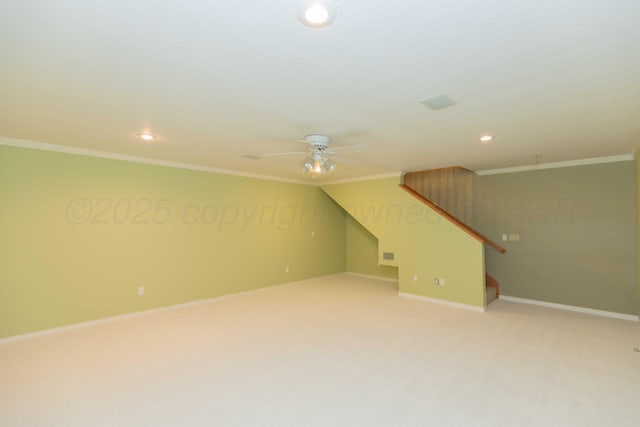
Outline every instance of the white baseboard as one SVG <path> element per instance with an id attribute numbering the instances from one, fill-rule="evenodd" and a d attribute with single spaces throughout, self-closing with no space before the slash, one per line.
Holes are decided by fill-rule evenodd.
<path id="1" fill-rule="evenodd" d="M 0 345 L 11 342 L 25 340 L 41 336 L 66 332 L 72 330 L 89 328 L 94 326 L 116 322 L 127 319 L 146 316 L 157 313 L 185 308 L 209 303 L 245 295 L 257 293 L 276 288 L 299 285 L 311 280 L 343 274 L 345 273 L 338 273 L 318 277 L 264 287 L 232 294 L 228 294 L 210 298 L 145 310 L 102 318 L 43 330 L 24 334 L 0 338 Z"/>
<path id="2" fill-rule="evenodd" d="M 519 303 L 534 305 L 563 310 L 612 318 L 633 321 L 638 321 L 640 320 L 639 316 L 607 311 L 588 308 L 541 301 L 516 297 L 507 296 L 501 294 L 499 297 L 500 300 Z"/>
<path id="3" fill-rule="evenodd" d="M 348 275 L 359 277 L 384 281 L 395 283 L 397 284 L 398 283 L 398 279 L 391 278 L 380 276 L 370 275 L 353 272 L 347 272 Z"/>
<path id="4" fill-rule="evenodd" d="M 479 312 L 485 312 L 487 308 L 460 303 L 459 303 L 441 299 L 412 294 L 403 292 L 399 292 L 398 295 L 402 297 L 423 301 L 428 302 L 439 304 L 472 311 Z"/>

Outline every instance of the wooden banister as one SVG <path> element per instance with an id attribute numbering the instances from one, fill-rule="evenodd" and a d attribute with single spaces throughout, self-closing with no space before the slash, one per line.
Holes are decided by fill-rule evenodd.
<path id="1" fill-rule="evenodd" d="M 452 223 L 479 241 L 486 244 L 501 253 L 505 253 L 506 249 L 499 245 L 495 242 L 479 233 L 453 216 L 445 210 L 439 207 L 438 205 L 411 188 L 403 184 L 399 184 L 400 187 L 429 207 L 437 212 L 450 222 Z"/>

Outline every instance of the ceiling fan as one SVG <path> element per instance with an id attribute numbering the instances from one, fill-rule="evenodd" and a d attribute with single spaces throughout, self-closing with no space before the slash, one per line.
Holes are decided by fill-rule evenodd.
<path id="1" fill-rule="evenodd" d="M 363 148 L 363 145 L 350 145 L 330 148 L 330 139 L 327 135 L 319 134 L 310 134 L 301 139 L 295 140 L 309 145 L 307 151 L 290 152 L 272 153 L 265 154 L 261 157 L 268 158 L 287 156 L 308 156 L 299 166 L 302 171 L 310 173 L 328 173 L 336 168 L 336 163 L 331 160 L 328 156 L 343 151 Z"/>

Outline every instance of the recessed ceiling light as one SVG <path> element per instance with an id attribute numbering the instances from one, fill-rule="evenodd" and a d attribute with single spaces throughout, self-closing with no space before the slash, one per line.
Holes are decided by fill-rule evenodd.
<path id="1" fill-rule="evenodd" d="M 490 142 L 494 140 L 495 138 L 494 136 L 490 135 L 485 135 L 480 137 L 480 141 L 486 143 L 486 142 Z"/>
<path id="2" fill-rule="evenodd" d="M 313 27 L 323 27 L 332 23 L 335 18 L 335 8 L 329 0 L 306 0 L 303 4 L 298 14 L 299 18 L 305 25 Z"/>
<path id="3" fill-rule="evenodd" d="M 149 133 L 140 133 L 136 135 L 141 139 L 145 141 L 151 141 L 156 139 L 158 138 L 154 135 Z"/>

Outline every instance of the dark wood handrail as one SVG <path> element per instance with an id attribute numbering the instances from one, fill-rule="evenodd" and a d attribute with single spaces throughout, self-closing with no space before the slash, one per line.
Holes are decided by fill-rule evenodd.
<path id="1" fill-rule="evenodd" d="M 501 253 L 505 253 L 506 249 L 499 245 L 497 243 L 481 234 L 476 231 L 453 216 L 445 210 L 439 207 L 438 205 L 411 188 L 403 184 L 399 184 L 400 187 L 429 207 L 437 212 L 450 222 L 470 235 L 480 242 L 485 243 L 494 249 Z"/>

